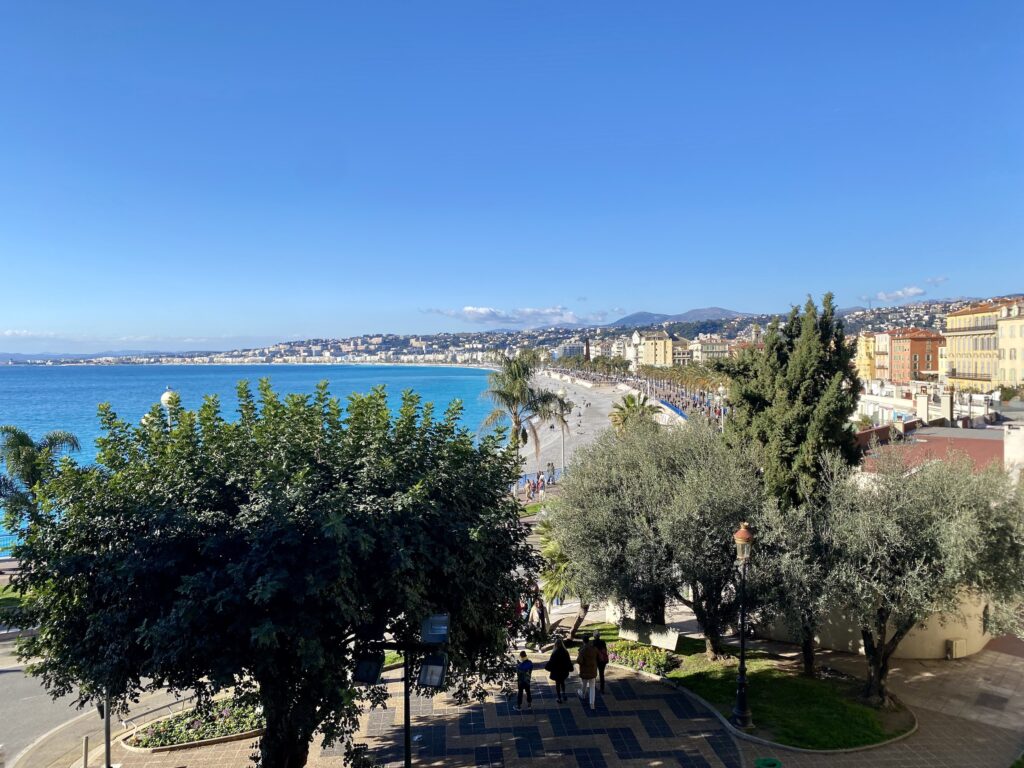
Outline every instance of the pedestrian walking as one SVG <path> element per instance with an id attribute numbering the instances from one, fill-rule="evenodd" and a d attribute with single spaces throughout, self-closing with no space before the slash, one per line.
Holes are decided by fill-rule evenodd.
<path id="1" fill-rule="evenodd" d="M 581 686 L 577 693 L 580 699 L 585 702 L 588 697 L 592 711 L 595 707 L 596 687 L 596 679 L 598 675 L 597 660 L 597 651 L 589 637 L 578 652 L 576 663 L 579 667 L 579 674 L 581 682 Z"/>
<path id="2" fill-rule="evenodd" d="M 597 665 L 599 680 L 599 687 L 600 693 L 605 694 L 605 669 L 608 665 L 609 659 L 607 644 L 600 636 L 599 631 L 593 632 L 593 644 L 597 652 Z"/>
<path id="3" fill-rule="evenodd" d="M 544 669 L 549 672 L 550 679 L 554 681 L 556 689 L 556 703 L 563 703 L 566 699 L 565 682 L 574 667 L 569 654 L 561 637 L 556 637 L 554 649 Z"/>
<path id="4" fill-rule="evenodd" d="M 522 711 L 524 691 L 526 698 L 528 709 L 532 709 L 532 695 L 530 686 L 533 667 L 533 662 L 528 659 L 526 651 L 520 651 L 520 660 L 517 666 L 518 690 L 517 704 L 515 710 Z"/>

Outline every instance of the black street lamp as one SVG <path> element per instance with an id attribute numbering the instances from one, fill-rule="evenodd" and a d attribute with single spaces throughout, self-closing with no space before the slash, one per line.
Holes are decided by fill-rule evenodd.
<path id="1" fill-rule="evenodd" d="M 746 602 L 745 595 L 746 573 L 752 547 L 753 536 L 747 522 L 742 522 L 739 530 L 735 532 L 734 537 L 737 558 L 736 563 L 740 571 L 740 660 L 737 681 L 737 689 L 736 700 L 733 710 L 732 722 L 739 728 L 752 728 L 752 714 L 748 705 L 745 654 L 746 622 Z"/>
<path id="2" fill-rule="evenodd" d="M 420 688 L 440 689 L 444 687 L 448 663 L 447 654 L 443 651 L 449 640 L 449 614 L 436 614 L 430 616 L 422 622 L 419 641 L 389 642 L 372 642 L 357 658 L 353 678 L 354 683 L 364 685 L 377 685 L 380 681 L 384 663 L 383 650 L 396 650 L 403 654 L 404 746 L 404 763 L 407 768 L 412 767 L 411 710 L 411 676 L 413 664 L 412 654 L 418 651 L 429 653 L 422 661 L 418 684 Z"/>

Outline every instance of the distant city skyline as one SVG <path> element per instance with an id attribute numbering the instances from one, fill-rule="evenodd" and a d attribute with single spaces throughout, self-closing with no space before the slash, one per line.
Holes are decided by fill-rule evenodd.
<path id="1" fill-rule="evenodd" d="M 636 311 L 675 313 L 706 305 L 766 314 L 832 291 L 839 307 L 1015 292 L 1024 241 L 1024 103 L 1024 6 L 1014 2 L 821 5 L 698 7 L 658 1 L 639 9 L 605 2 L 483 4 L 466 2 L 343 4 L 313 2 L 294 8 L 226 1 L 209 7 L 58 4 L 42 1 L 4 9 L 0 188 L 0 352 L 26 353 L 232 349 L 295 339 L 605 322 Z"/>

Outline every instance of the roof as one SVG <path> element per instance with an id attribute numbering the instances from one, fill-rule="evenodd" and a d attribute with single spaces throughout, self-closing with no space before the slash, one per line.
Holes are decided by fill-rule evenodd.
<path id="1" fill-rule="evenodd" d="M 1020 299 L 1006 299 L 979 303 L 947 314 L 946 317 L 969 316 L 969 315 L 993 312 L 1004 306 L 1010 306 L 1018 302 Z"/>
<path id="2" fill-rule="evenodd" d="M 941 340 L 945 338 L 942 334 L 937 332 L 919 328 L 907 328 L 905 329 L 897 329 L 890 334 L 894 340 L 904 339 L 919 340 Z"/>
<path id="3" fill-rule="evenodd" d="M 964 429 L 927 427 L 916 430 L 905 442 L 898 444 L 907 451 L 909 466 L 918 466 L 930 461 L 944 461 L 963 456 L 967 456 L 978 470 L 996 462 L 1001 468 L 1004 458 L 1004 450 L 1003 446 L 1004 432 L 998 429 Z M 863 467 L 865 472 L 874 472 L 875 462 L 869 453 L 864 460 Z M 888 445 L 879 447 L 879 450 L 892 450 L 893 446 Z"/>

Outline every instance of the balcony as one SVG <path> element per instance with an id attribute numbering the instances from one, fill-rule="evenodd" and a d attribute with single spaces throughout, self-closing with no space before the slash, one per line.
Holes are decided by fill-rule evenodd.
<path id="1" fill-rule="evenodd" d="M 950 328 L 947 320 L 947 325 L 944 332 L 946 335 L 957 334 L 964 334 L 993 331 L 997 328 L 997 322 L 994 317 L 993 319 L 979 321 L 967 327 L 954 328 Z"/>
<path id="2" fill-rule="evenodd" d="M 993 375 L 989 374 L 981 374 L 975 373 L 959 372 L 955 369 L 950 369 L 948 376 L 949 379 L 958 379 L 985 382 L 989 382 L 993 381 Z"/>

